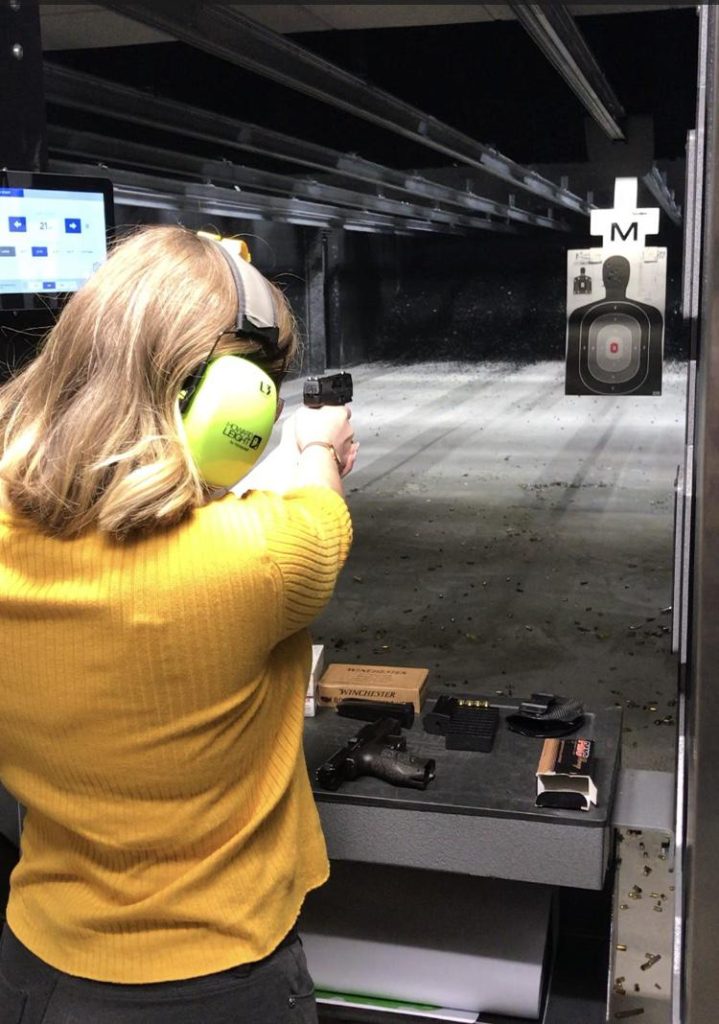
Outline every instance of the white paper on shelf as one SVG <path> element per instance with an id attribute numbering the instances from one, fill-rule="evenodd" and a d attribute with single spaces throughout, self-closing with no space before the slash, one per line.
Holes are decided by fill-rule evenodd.
<path id="1" fill-rule="evenodd" d="M 389 1007 L 384 1004 L 376 1004 L 375 1008 L 385 1014 L 391 1014 L 399 1017 L 408 1016 L 415 1018 L 425 1018 L 429 1020 L 451 1022 L 458 1024 L 481 1024 L 481 1019 L 478 1020 L 476 1012 L 466 1011 L 447 1008 L 433 1008 L 429 1010 L 418 1009 L 410 1004 L 406 1007 Z M 372 1009 L 372 1004 L 366 1000 L 355 1001 L 350 997 L 334 997 L 327 995 L 318 995 L 317 1002 L 324 1005 L 335 1005 L 353 1008 Z"/>
<path id="2" fill-rule="evenodd" d="M 308 898 L 299 923 L 305 950 L 316 988 L 334 993 L 352 993 L 360 997 L 455 1008 L 475 1021 L 481 1012 L 539 1019 L 553 895 L 548 887 L 478 877 L 349 862 L 334 862 L 330 882 Z"/>

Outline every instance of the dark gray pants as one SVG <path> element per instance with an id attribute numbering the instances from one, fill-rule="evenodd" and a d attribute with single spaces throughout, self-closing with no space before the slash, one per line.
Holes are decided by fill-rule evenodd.
<path id="1" fill-rule="evenodd" d="M 136 985 L 106 983 L 73 977 L 50 967 L 28 950 L 5 925 L 0 940 L 0 1024 L 318 1024 L 312 981 L 299 938 L 293 931 L 272 954 L 257 963 L 238 966 L 209 976 L 181 981 Z"/>

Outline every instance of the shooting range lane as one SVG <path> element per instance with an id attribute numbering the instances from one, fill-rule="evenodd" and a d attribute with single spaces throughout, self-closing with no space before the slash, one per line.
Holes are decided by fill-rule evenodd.
<path id="1" fill-rule="evenodd" d="M 662 397 L 564 397 L 563 365 L 560 361 L 531 364 L 467 364 L 366 365 L 351 368 L 355 382 L 353 421 L 361 447 L 358 467 L 346 482 L 356 539 L 333 602 L 312 629 L 314 642 L 326 644 L 326 661 L 429 667 L 431 697 L 444 693 L 521 696 L 541 689 L 577 698 L 593 709 L 618 705 L 624 709 L 623 767 L 671 771 L 674 759 L 676 665 L 670 651 L 673 505 L 673 483 L 684 440 L 685 370 L 681 364 L 667 364 Z M 299 400 L 300 384 L 286 388 L 290 406 Z"/>

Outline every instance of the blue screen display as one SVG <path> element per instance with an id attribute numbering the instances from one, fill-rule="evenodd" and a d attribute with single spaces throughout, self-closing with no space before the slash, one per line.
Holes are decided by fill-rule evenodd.
<path id="1" fill-rule="evenodd" d="M 104 261 L 107 253 L 107 228 L 103 193 L 22 188 L 0 188 L 0 294 L 66 293 L 78 290 Z"/>

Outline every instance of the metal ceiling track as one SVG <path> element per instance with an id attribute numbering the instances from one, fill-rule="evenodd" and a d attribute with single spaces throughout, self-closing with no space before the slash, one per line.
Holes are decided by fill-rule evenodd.
<path id="1" fill-rule="evenodd" d="M 504 222 L 494 222 L 486 217 L 478 217 L 365 194 L 334 186 L 240 166 L 224 160 L 213 160 L 128 141 L 108 138 L 95 133 L 63 128 L 50 125 L 47 131 L 48 150 L 62 159 L 76 157 L 106 166 L 129 165 L 128 169 L 143 168 L 170 175 L 177 174 L 200 179 L 201 184 L 228 186 L 236 190 L 256 189 L 310 202 L 326 204 L 368 214 L 377 213 L 399 218 L 426 219 L 440 231 L 443 227 L 488 230 L 513 233 L 517 230 Z"/>
<path id="2" fill-rule="evenodd" d="M 570 225 L 556 217 L 551 209 L 545 214 L 498 202 L 478 195 L 469 189 L 459 190 L 412 173 L 407 173 L 349 154 L 172 100 L 161 98 L 131 87 L 114 83 L 46 61 L 44 65 L 44 84 L 47 101 L 60 106 L 102 114 L 116 119 L 218 144 L 225 149 L 250 152 L 318 170 L 344 181 L 360 181 L 378 196 L 396 195 L 399 200 L 411 195 L 413 203 L 423 202 L 458 208 L 467 214 L 484 214 L 524 225 L 567 231 Z"/>
<path id="3" fill-rule="evenodd" d="M 669 187 L 665 176 L 655 164 L 652 170 L 642 176 L 642 182 L 664 211 L 676 225 L 680 225 L 682 221 L 682 212 L 675 200 L 675 193 Z"/>
<path id="4" fill-rule="evenodd" d="M 593 118 L 611 139 L 618 141 L 626 138 L 616 119 L 624 117 L 625 112 L 589 48 L 566 5 L 558 3 L 530 4 L 509 3 L 512 12 L 554 67 L 569 85 Z"/>
<path id="5" fill-rule="evenodd" d="M 292 198 L 288 199 L 206 184 L 190 182 L 90 163 L 76 162 L 56 158 L 49 161 L 48 171 L 61 174 L 104 176 L 113 181 L 115 203 L 120 206 L 163 209 L 239 219 L 279 221 L 299 225 L 330 229 L 334 228 L 375 233 L 415 234 L 420 233 L 466 234 L 466 229 L 448 224 L 438 224 L 426 219 L 370 213 Z"/>
<path id="6" fill-rule="evenodd" d="M 591 207 L 586 201 L 437 119 L 313 54 L 295 43 L 261 26 L 225 5 L 199 3 L 195 0 L 158 0 L 151 5 L 123 0 L 107 0 L 103 5 L 119 14 L 160 30 L 190 45 L 362 118 L 500 179 L 545 201 L 588 216 Z"/>

